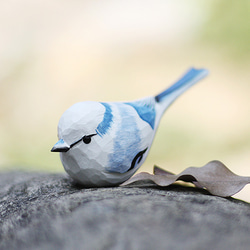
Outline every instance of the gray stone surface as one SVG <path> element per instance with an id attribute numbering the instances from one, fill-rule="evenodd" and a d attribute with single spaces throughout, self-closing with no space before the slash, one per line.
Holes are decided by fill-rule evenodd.
<path id="1" fill-rule="evenodd" d="M 0 173 L 0 249 L 112 249 L 134 249 L 139 250 L 158 249 L 250 249 L 250 204 L 230 198 L 222 198 L 213 196 L 203 190 L 175 185 L 165 188 L 160 188 L 150 183 L 138 183 L 130 187 L 96 188 L 85 189 L 74 184 L 70 178 L 62 174 L 50 174 L 15 172 Z"/>

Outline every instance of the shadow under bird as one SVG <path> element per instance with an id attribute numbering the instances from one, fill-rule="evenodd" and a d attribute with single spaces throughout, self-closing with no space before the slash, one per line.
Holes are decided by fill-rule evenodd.
<path id="1" fill-rule="evenodd" d="M 67 173 L 75 180 L 79 183 L 87 187 L 99 187 L 119 185 L 131 177 L 139 168 L 145 160 L 148 154 L 161 118 L 165 111 L 171 104 L 174 100 L 189 88 L 208 74 L 207 69 L 199 69 L 191 68 L 183 77 L 171 86 L 156 96 L 148 97 L 130 102 L 98 102 L 88 101 L 77 103 L 64 112 L 59 121 L 58 128 L 58 136 L 59 140 L 50 151 L 55 152 L 60 152 L 60 157 L 63 165 Z"/>

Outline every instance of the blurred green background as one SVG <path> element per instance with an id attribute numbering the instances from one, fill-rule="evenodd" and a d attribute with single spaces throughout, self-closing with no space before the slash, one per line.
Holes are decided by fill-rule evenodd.
<path id="1" fill-rule="evenodd" d="M 68 1 L 64 0 L 22 1 L 13 0 L 0 2 L 0 155 L 0 165 L 2 170 L 17 168 L 44 171 L 64 171 L 57 154 L 49 151 L 57 140 L 57 123 L 62 113 L 75 102 L 88 100 L 105 101 L 126 101 L 156 94 L 174 82 L 191 66 L 209 68 L 210 76 L 195 86 L 177 100 L 166 113 L 160 126 L 149 156 L 140 171 L 147 171 L 151 172 L 154 164 L 177 173 L 190 166 L 201 166 L 214 159 L 222 161 L 236 174 L 250 176 L 250 25 L 250 0 L 233 1 L 227 0 L 208 1 L 204 0 L 177 1 L 163 0 L 146 1 L 138 0 L 110 0 L 104 1 L 76 0 Z M 250 187 L 246 187 L 237 197 L 250 201 Z"/>

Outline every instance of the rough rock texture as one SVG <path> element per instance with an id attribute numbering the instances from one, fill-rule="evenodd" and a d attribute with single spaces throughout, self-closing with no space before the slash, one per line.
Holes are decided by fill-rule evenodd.
<path id="1" fill-rule="evenodd" d="M 227 199 L 213 196 L 203 190 L 175 185 L 165 188 L 161 188 L 149 183 L 138 183 L 130 187 L 98 188 L 85 189 L 75 185 L 71 179 L 62 174 L 45 174 L 18 172 L 0 173 L 0 249 L 112 249 L 144 249 L 250 249 L 250 204 L 230 198 Z"/>

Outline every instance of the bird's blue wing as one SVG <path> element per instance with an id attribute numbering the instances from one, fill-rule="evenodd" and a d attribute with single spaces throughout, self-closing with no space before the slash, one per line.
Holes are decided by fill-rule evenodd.
<path id="1" fill-rule="evenodd" d="M 140 130 L 136 119 L 134 115 L 131 115 L 131 107 L 123 103 L 115 103 L 116 109 L 119 113 L 120 119 L 117 120 L 116 127 L 117 128 L 116 133 L 113 139 L 113 152 L 109 154 L 108 164 L 106 170 L 110 172 L 123 173 L 127 172 L 131 167 L 134 168 L 140 159 L 138 161 L 138 156 L 133 164 L 133 159 L 135 155 L 141 150 L 141 141 Z"/>
<path id="2" fill-rule="evenodd" d="M 151 127 L 153 130 L 155 126 L 155 120 L 156 114 L 155 107 L 154 103 L 151 98 L 149 99 L 148 98 L 137 101 L 125 103 L 128 105 L 132 106 L 136 111 L 141 119 L 148 123 Z"/>

